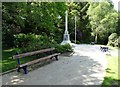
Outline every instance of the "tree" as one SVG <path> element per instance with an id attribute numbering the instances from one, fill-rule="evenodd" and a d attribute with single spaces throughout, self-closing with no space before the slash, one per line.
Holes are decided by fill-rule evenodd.
<path id="1" fill-rule="evenodd" d="M 75 22 L 74 19 L 75 21 L 75 16 L 77 16 L 77 24 L 76 22 L 77 26 L 77 42 L 83 42 L 90 41 L 90 37 L 89 39 L 90 35 L 90 31 L 91 32 L 89 25 L 89 21 L 88 16 L 86 13 L 89 6 L 89 3 L 85 2 L 75 2 L 73 3 L 68 3 L 69 12 L 69 16 L 68 19 L 69 17 L 68 21 L 69 23 L 67 24 L 69 24 L 68 28 L 69 26 L 70 37 L 71 35 L 71 40 L 74 41 L 74 35 L 75 31 L 74 33 L 75 29 L 74 31 L 75 27 Z"/>
<path id="2" fill-rule="evenodd" d="M 56 2 L 15 2 L 9 2 L 11 3 L 4 2 L 2 5 L 3 8 L 2 13 L 3 11 L 2 17 L 3 23 L 3 43 L 6 43 L 9 47 L 14 45 L 13 40 L 14 42 L 14 34 L 23 33 L 27 34 L 28 33 L 32 33 L 44 35 L 48 35 L 48 38 L 54 38 L 55 36 L 57 37 L 56 33 L 55 33 L 58 28 L 58 24 L 62 23 L 58 17 L 59 16 L 63 17 L 65 12 L 67 8 L 66 4 L 63 2 L 58 3 Z M 58 32 L 62 32 L 60 31 L 58 30 Z"/>
<path id="3" fill-rule="evenodd" d="M 89 15 L 90 23 L 92 30 L 92 35 L 95 36 L 95 42 L 97 42 L 99 36 L 99 40 L 103 40 L 100 42 L 104 42 L 101 44 L 105 44 L 107 43 L 107 39 L 110 34 L 117 31 L 116 30 L 118 16 L 117 12 L 113 9 L 113 6 L 110 2 L 106 1 L 104 2 L 97 3 L 93 2 L 90 2 L 90 5 L 88 9 L 87 14 Z"/>

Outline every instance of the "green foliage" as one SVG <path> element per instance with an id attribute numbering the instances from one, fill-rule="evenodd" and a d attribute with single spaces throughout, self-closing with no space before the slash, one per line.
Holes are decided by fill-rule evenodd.
<path id="1" fill-rule="evenodd" d="M 112 51 L 111 50 L 111 55 L 112 53 L 113 52 L 113 54 L 117 54 L 116 55 L 112 56 L 114 55 L 109 56 L 106 56 L 106 57 L 108 64 L 106 71 L 106 76 L 105 74 L 104 80 L 101 87 L 111 87 L 115 86 L 119 87 L 120 83 L 120 78 L 119 77 L 120 75 L 119 70 L 119 66 L 120 58 L 119 60 L 120 57 L 118 57 L 117 53 L 118 55 L 118 49 L 112 48 L 112 47 L 110 48 L 114 51 Z"/>
<path id="2" fill-rule="evenodd" d="M 56 48 L 56 52 L 62 52 L 60 53 L 72 51 L 72 49 L 70 45 L 69 44 L 63 45 L 61 45 L 57 44 L 57 42 L 50 38 L 46 35 L 42 36 L 42 35 L 29 34 L 25 34 L 21 33 L 20 34 L 14 35 L 15 39 L 14 43 L 15 41 L 15 46 L 19 48 L 23 48 L 23 53 L 24 51 L 31 52 L 29 51 L 34 51 L 47 48 L 55 47 Z"/>
<path id="3" fill-rule="evenodd" d="M 8 45 L 8 47 L 13 47 L 14 45 L 14 35 L 20 33 L 28 34 L 31 33 L 42 35 L 44 36 L 46 34 L 52 38 L 56 36 L 55 41 L 56 39 L 59 43 L 60 42 L 59 38 L 61 38 L 62 33 L 62 29 L 60 27 L 58 30 L 59 24 L 60 26 L 62 22 L 61 20 L 63 19 L 59 19 L 58 16 L 59 16 L 63 17 L 65 12 L 67 8 L 66 4 L 63 2 L 58 3 L 56 2 L 36 2 L 38 3 L 32 2 L 19 2 L 13 3 L 15 2 L 9 2 L 11 3 L 4 2 L 2 5 L 2 17 L 3 35 L 3 45 Z M 24 43 L 22 43 L 27 45 L 26 43 L 27 41 Z M 57 35 L 58 33 L 61 34 L 61 35 Z M 26 36 L 25 39 L 23 38 L 25 42 Z M 23 36 L 20 37 L 24 37 L 24 34 Z"/>
<path id="4" fill-rule="evenodd" d="M 19 34 L 14 35 L 15 42 L 14 40 L 14 42 L 16 47 L 25 47 L 29 44 L 27 43 L 32 40 L 33 36 L 28 34 L 28 35 L 21 33 Z"/>
<path id="5" fill-rule="evenodd" d="M 37 38 L 32 41 L 30 41 L 28 46 L 26 47 L 26 51 L 34 51 L 42 49 L 54 47 L 57 43 L 49 40 L 48 38 L 44 37 L 41 39 L 40 37 L 39 39 Z M 43 40 L 42 41 L 42 39 L 43 39 Z"/>
<path id="6" fill-rule="evenodd" d="M 119 47 L 120 49 L 120 35 L 116 40 L 115 38 L 114 45 L 115 47 Z"/>
<path id="7" fill-rule="evenodd" d="M 50 46 L 46 44 L 49 44 L 50 40 L 54 42 L 60 43 L 62 40 L 63 35 L 65 27 L 65 11 L 68 10 L 68 27 L 71 41 L 74 41 L 75 35 L 75 29 L 74 31 L 75 23 L 74 19 L 76 15 L 77 17 L 77 42 L 84 43 L 88 43 L 94 39 L 99 42 L 103 44 L 106 44 L 108 40 L 108 37 L 111 33 L 116 32 L 119 36 L 119 28 L 116 23 L 119 23 L 117 11 L 113 10 L 113 7 L 111 3 L 106 1 L 106 2 L 97 3 L 79 2 L 67 2 L 69 3 L 63 2 L 16 2 L 17 3 L 12 2 L 6 3 L 8 2 L 3 2 L 2 5 L 2 39 L 3 49 L 6 45 L 6 48 L 15 46 L 18 47 L 25 47 L 30 44 L 32 45 L 36 44 L 40 44 L 37 42 L 31 42 L 34 40 L 30 40 L 35 36 L 30 35 L 28 36 L 25 35 L 32 33 L 31 34 L 39 35 L 47 40 L 46 37 L 48 37 L 48 43 L 43 43 L 47 45 L 46 46 L 50 47 Z M 20 35 L 16 36 L 16 35 L 22 33 L 24 35 Z M 17 38 L 22 38 L 20 39 L 15 39 Z M 15 40 L 15 45 L 14 43 Z"/>
<path id="8" fill-rule="evenodd" d="M 59 45 L 60 44 L 56 45 L 56 52 L 64 53 L 65 52 L 72 52 L 73 50 L 71 46 L 69 45 L 71 44 Z"/>
<path id="9" fill-rule="evenodd" d="M 32 33 L 26 34 L 21 33 L 19 34 L 14 35 L 15 40 L 14 43 L 15 41 L 15 46 L 19 48 L 23 48 L 27 51 L 32 51 L 41 49 L 46 48 L 48 48 L 53 46 L 55 46 L 53 45 L 58 43 L 54 41 L 55 40 L 50 38 L 46 35 L 42 36 L 43 35 L 39 35 L 31 34 Z"/>
<path id="10" fill-rule="evenodd" d="M 118 41 L 118 46 L 120 49 L 120 35 L 117 41 Z"/>
<path id="11" fill-rule="evenodd" d="M 116 33 L 120 36 L 120 25 L 119 27 L 120 23 L 120 10 L 118 13 L 118 17 L 116 29 Z"/>
<path id="12" fill-rule="evenodd" d="M 118 13 L 114 10 L 113 6 L 110 2 L 106 1 L 104 2 L 99 3 L 91 2 L 90 1 L 90 5 L 88 9 L 87 14 L 89 15 L 91 30 L 92 28 L 92 34 L 95 38 L 95 42 L 99 42 L 99 41 L 97 40 L 101 40 L 100 43 L 101 42 L 103 41 L 104 43 L 102 44 L 106 44 L 107 43 L 107 39 L 110 34 L 114 32 L 116 32 L 116 28 L 118 19 Z"/>
<path id="13" fill-rule="evenodd" d="M 109 37 L 109 40 L 113 42 L 118 38 L 117 34 L 116 33 L 112 33 Z"/>
<path id="14" fill-rule="evenodd" d="M 119 40 L 120 36 L 118 37 L 117 33 L 112 33 L 108 38 L 108 45 L 115 47 L 116 47 L 120 46 L 117 44 L 119 44 Z"/>
<path id="15" fill-rule="evenodd" d="M 77 39 L 75 39 L 79 42 L 80 40 L 80 42 L 84 42 L 85 44 L 86 41 L 90 41 L 90 37 L 91 33 L 90 35 L 91 30 L 89 24 L 89 19 L 87 14 L 86 13 L 89 6 L 89 3 L 87 2 L 70 2 L 72 3 L 67 3 L 68 5 L 69 11 L 68 20 L 69 34 L 70 32 L 71 41 L 73 41 L 74 43 L 75 37 L 75 15 L 77 20 L 76 21 L 76 34 L 77 38 L 76 36 Z"/>

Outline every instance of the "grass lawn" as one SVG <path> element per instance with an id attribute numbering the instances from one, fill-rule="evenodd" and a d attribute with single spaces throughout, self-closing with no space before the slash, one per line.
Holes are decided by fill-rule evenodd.
<path id="1" fill-rule="evenodd" d="M 120 70 L 118 66 L 120 65 L 118 65 L 120 62 L 120 56 L 118 57 L 117 55 L 115 56 L 116 55 L 112 56 L 107 56 L 106 54 L 106 58 L 108 62 L 108 66 L 106 70 L 106 76 L 105 77 L 102 85 L 104 86 L 102 87 L 114 87 L 111 85 L 117 85 L 117 83 L 120 87 L 120 71 L 117 70 Z"/>

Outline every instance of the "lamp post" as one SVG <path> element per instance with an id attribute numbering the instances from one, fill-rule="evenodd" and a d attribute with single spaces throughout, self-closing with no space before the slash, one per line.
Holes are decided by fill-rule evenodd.
<path id="1" fill-rule="evenodd" d="M 75 45 L 76 43 L 76 15 L 75 17 Z"/>

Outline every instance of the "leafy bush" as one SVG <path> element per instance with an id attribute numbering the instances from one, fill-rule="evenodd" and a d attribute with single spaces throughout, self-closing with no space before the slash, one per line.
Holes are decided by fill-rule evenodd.
<path id="1" fill-rule="evenodd" d="M 28 43 L 34 39 L 35 35 L 33 34 L 25 34 L 22 33 L 14 35 L 14 40 L 15 38 L 14 43 L 16 47 L 24 47 L 28 46 Z"/>
<path id="2" fill-rule="evenodd" d="M 115 41 L 115 42 L 114 46 L 117 47 L 119 47 L 120 49 L 120 35 Z"/>
<path id="3" fill-rule="evenodd" d="M 119 35 L 118 42 L 118 46 L 120 49 L 120 37 Z"/>
<path id="4" fill-rule="evenodd" d="M 73 50 L 71 46 L 69 45 L 71 44 L 59 45 L 60 44 L 56 45 L 56 52 L 64 53 L 65 52 L 72 52 Z"/>
<path id="5" fill-rule="evenodd" d="M 60 52 L 60 53 L 72 51 L 72 49 L 70 45 L 69 44 L 63 45 L 58 44 L 53 38 L 50 38 L 46 35 L 42 36 L 42 35 L 28 34 L 21 34 L 23 33 L 15 35 L 14 34 L 15 39 L 14 43 L 15 41 L 15 46 L 19 48 L 22 48 L 23 52 L 28 51 L 26 52 L 34 51 L 42 49 L 55 47 L 56 48 L 56 52 Z"/>
<path id="6" fill-rule="evenodd" d="M 118 37 L 117 33 L 113 33 L 108 37 L 110 41 L 114 42 Z"/>
<path id="7" fill-rule="evenodd" d="M 25 48 L 26 51 L 30 51 L 39 50 L 39 49 L 52 47 L 52 44 L 57 43 L 52 39 L 48 38 L 48 36 L 47 35 L 41 36 L 43 35 L 28 34 L 24 34 L 20 33 L 21 34 L 14 35 L 15 39 L 14 42 L 16 47 L 21 48 Z"/>
<path id="8" fill-rule="evenodd" d="M 108 38 L 108 44 L 107 45 L 115 47 L 118 47 L 118 40 L 119 38 L 117 34 L 116 33 L 112 33 Z"/>
<path id="9" fill-rule="evenodd" d="M 33 51 L 42 49 L 54 47 L 57 43 L 55 42 L 53 42 L 44 37 L 44 40 L 39 39 L 41 38 L 37 39 L 32 40 L 34 41 L 29 42 L 29 44 L 26 48 L 26 51 Z"/>

